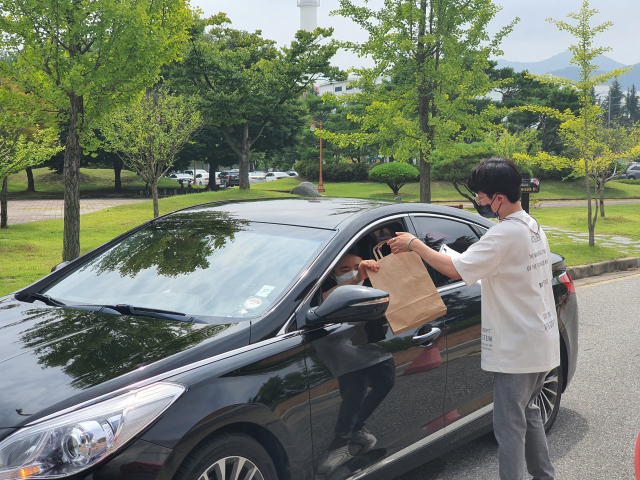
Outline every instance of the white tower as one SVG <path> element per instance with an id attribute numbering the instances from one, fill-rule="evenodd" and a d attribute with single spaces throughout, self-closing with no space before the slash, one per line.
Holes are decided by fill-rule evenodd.
<path id="1" fill-rule="evenodd" d="M 320 5 L 320 0 L 297 0 L 297 4 L 300 9 L 300 29 L 307 31 L 312 31 L 316 29 L 318 25 L 317 16 L 318 18 L 317 10 Z"/>

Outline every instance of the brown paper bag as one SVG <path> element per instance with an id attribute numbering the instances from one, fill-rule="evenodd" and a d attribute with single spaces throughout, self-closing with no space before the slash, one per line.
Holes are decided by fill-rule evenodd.
<path id="1" fill-rule="evenodd" d="M 409 252 L 383 257 L 379 249 L 387 242 L 382 242 L 374 247 L 374 254 L 380 266 L 379 272 L 367 271 L 373 287 L 386 292 L 390 295 L 390 301 L 386 314 L 387 322 L 395 335 L 418 327 L 437 318 L 446 314 L 447 310 L 420 256 L 414 252 Z"/>

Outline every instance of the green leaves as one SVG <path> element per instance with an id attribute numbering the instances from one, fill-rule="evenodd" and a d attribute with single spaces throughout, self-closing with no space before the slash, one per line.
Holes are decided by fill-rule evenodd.
<path id="1" fill-rule="evenodd" d="M 129 102 L 157 80 L 161 65 L 177 60 L 187 37 L 193 14 L 185 0 L 150 0 L 134 1 L 100 0 L 79 2 L 70 0 L 18 0 L 3 3 L 4 16 L 0 18 L 0 30 L 5 33 L 1 43 L 4 48 L 15 53 L 19 82 L 42 97 L 64 116 L 69 109 L 69 95 L 83 96 L 84 104 L 79 126 L 82 133 L 86 134 L 92 121 Z"/>
<path id="2" fill-rule="evenodd" d="M 393 162 L 391 163 L 385 163 L 374 167 L 369 173 L 369 178 L 375 182 L 386 183 L 392 190 L 395 195 L 397 195 L 400 188 L 409 182 L 416 181 L 419 179 L 419 171 L 413 166 L 400 162 Z"/>

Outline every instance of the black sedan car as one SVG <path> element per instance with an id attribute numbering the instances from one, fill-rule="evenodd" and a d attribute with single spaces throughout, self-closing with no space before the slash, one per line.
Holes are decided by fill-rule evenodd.
<path id="1" fill-rule="evenodd" d="M 226 187 L 239 186 L 239 171 L 229 171 L 227 172 L 222 172 L 220 175 L 221 185 L 226 188 Z"/>
<path id="2" fill-rule="evenodd" d="M 395 204 L 352 199 L 290 199 L 209 204 L 185 209 L 141 225 L 18 292 L 0 299 L 0 479 L 34 478 L 252 480 L 389 478 L 411 469 L 492 429 L 492 375 L 480 369 L 481 336 L 480 285 L 467 286 L 428 269 L 448 309 L 446 315 L 411 331 L 394 335 L 384 319 L 388 294 L 365 286 L 343 286 L 323 296 L 330 274 L 345 253 L 357 248 L 362 258 L 372 258 L 372 247 L 401 231 L 410 231 L 435 249 L 444 245 L 461 252 L 477 241 L 493 223 L 463 210 L 422 204 Z M 574 288 L 561 257 L 554 256 L 554 284 L 561 338 L 562 366 L 550 372 L 539 402 L 547 429 L 558 415 L 561 396 L 576 371 L 578 315 Z"/>

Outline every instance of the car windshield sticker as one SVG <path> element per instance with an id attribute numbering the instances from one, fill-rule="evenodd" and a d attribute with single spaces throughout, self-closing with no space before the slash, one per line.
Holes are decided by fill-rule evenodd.
<path id="1" fill-rule="evenodd" d="M 259 307 L 262 304 L 262 300 L 261 300 L 257 298 L 250 298 L 244 302 L 244 307 L 251 309 L 254 309 Z"/>
<path id="2" fill-rule="evenodd" d="M 274 286 L 266 285 L 264 285 L 255 295 L 257 297 L 267 298 L 270 294 L 275 288 Z"/>

